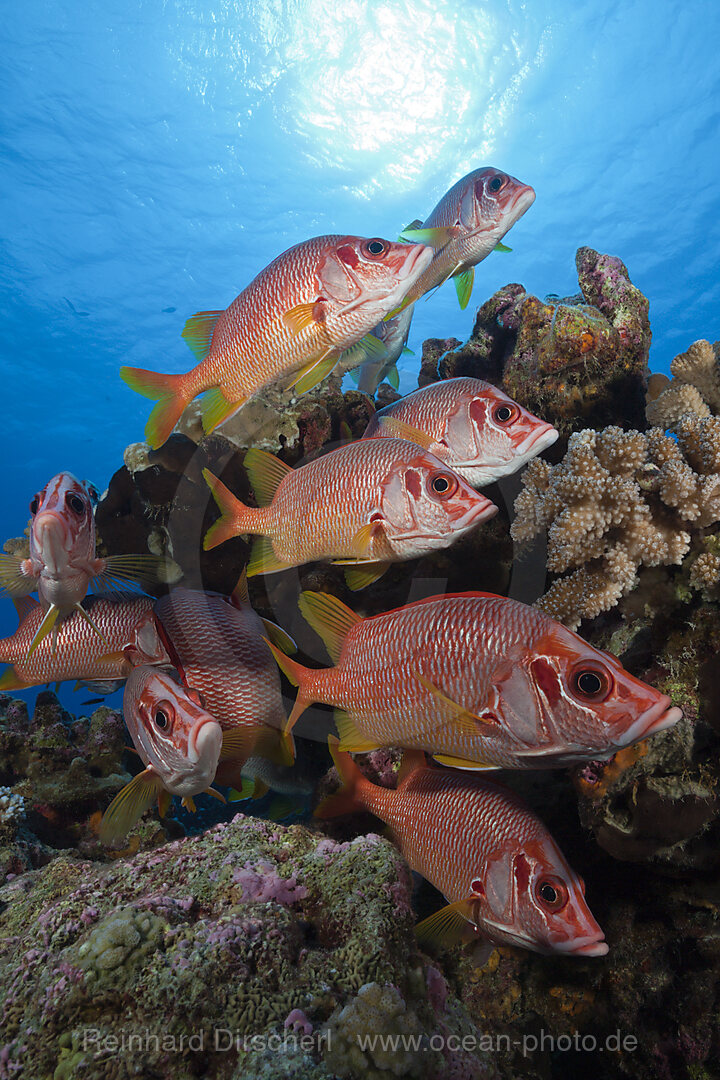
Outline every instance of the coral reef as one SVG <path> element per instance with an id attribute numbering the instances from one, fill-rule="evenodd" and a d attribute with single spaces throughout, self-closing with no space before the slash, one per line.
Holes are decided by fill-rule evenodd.
<path id="1" fill-rule="evenodd" d="M 644 433 L 609 427 L 602 431 L 584 430 L 571 436 L 565 458 L 553 467 L 540 458 L 530 462 L 523 478 L 523 489 L 515 502 L 516 517 L 510 530 L 515 541 L 528 541 L 547 527 L 549 571 L 566 575 L 555 580 L 537 606 L 575 630 L 583 619 L 591 619 L 611 608 L 637 585 L 640 566 L 680 565 L 691 550 L 704 551 L 705 528 L 720 521 L 720 430 L 716 433 L 707 419 L 694 417 L 682 423 L 677 442 L 656 428 Z M 702 589 L 712 580 L 712 562 L 704 561 L 691 580 Z"/>
<path id="2" fill-rule="evenodd" d="M 380 1047 L 371 1055 L 374 1072 L 357 1071 L 353 1044 L 362 1032 L 394 1032 L 401 1017 L 408 1032 L 433 1034 L 438 1024 L 428 996 L 424 964 L 413 942 L 408 871 L 390 843 L 373 834 L 342 843 L 314 835 L 300 825 L 287 828 L 241 815 L 204 833 L 103 866 L 62 855 L 41 872 L 32 872 L 0 888 L 0 955 L 2 1016 L 8 1064 L 28 1076 L 133 1076 L 141 1062 L 143 1075 L 169 1078 L 250 1076 L 271 1033 L 287 1053 L 277 1053 L 271 1076 L 300 1075 L 305 1078 L 420 1075 L 450 1080 L 452 1061 L 419 1052 L 410 1055 L 425 1071 L 406 1073 L 406 1051 Z M 458 1032 L 469 1020 L 453 997 L 444 1017 L 449 1031 Z M 43 1039 L 32 1037 L 42 1025 Z"/>
<path id="3" fill-rule="evenodd" d="M 621 422 L 627 427 L 639 427 L 643 421 L 648 352 L 651 338 L 647 300 L 631 282 L 627 269 L 620 259 L 583 247 L 577 251 L 576 265 L 581 293 L 577 296 L 542 300 L 527 293 L 521 284 L 511 284 L 500 290 L 479 309 L 471 338 L 464 344 L 434 340 L 424 347 L 420 386 L 441 377 L 470 376 L 494 382 L 519 403 L 551 423 L 562 433 L 554 454 L 562 453 L 565 438 L 579 428 Z"/>
<path id="4" fill-rule="evenodd" d="M 672 361 L 670 367 L 672 378 L 661 375 L 653 375 L 649 381 L 646 405 L 646 416 L 649 424 L 667 429 L 674 428 L 682 418 L 688 415 L 703 418 L 720 415 L 720 341 L 711 345 L 707 340 L 698 340 L 692 344 L 686 352 L 678 355 Z"/>

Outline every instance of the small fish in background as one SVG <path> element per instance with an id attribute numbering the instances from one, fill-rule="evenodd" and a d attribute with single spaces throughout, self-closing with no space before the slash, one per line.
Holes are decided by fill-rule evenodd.
<path id="1" fill-rule="evenodd" d="M 410 442 L 396 439 L 368 439 L 345 445 L 295 470 L 272 455 L 255 449 L 248 451 L 244 461 L 260 508 L 244 506 L 208 469 L 203 472 L 222 514 L 206 535 L 203 546 L 208 550 L 239 534 L 258 533 L 248 566 L 248 576 L 279 571 L 312 561 L 330 559 L 348 565 L 346 576 L 350 589 L 361 588 L 382 576 L 391 562 L 406 560 L 443 548 L 497 512 L 497 507 L 470 487 L 442 462 Z"/>
<path id="2" fill-rule="evenodd" d="M 207 791 L 222 799 L 222 795 L 209 788 L 215 777 L 222 749 L 223 732 L 219 722 L 204 708 L 198 691 L 183 686 L 179 678 L 160 668 L 141 665 L 130 670 L 123 697 L 123 718 L 145 769 L 120 791 L 104 814 L 99 831 L 100 842 L 113 845 L 121 841 L 135 822 L 157 801 L 164 816 L 172 795 L 182 797 L 183 805 L 194 811 L 193 796 Z"/>
<path id="3" fill-rule="evenodd" d="M 453 277 L 461 309 L 465 309 L 471 296 L 474 280 L 474 267 L 494 250 L 510 251 L 499 241 L 535 201 L 535 189 L 491 166 L 472 171 L 450 188 L 423 222 L 417 221 L 403 231 L 400 239 L 429 244 L 436 250 L 431 264 L 408 291 L 401 306 L 405 307 Z"/>
<path id="4" fill-rule="evenodd" d="M 449 904 L 417 925 L 419 941 L 445 947 L 484 938 L 488 943 L 517 946 L 544 954 L 563 954 L 582 957 L 603 956 L 609 951 L 602 932 L 586 903 L 582 879 L 572 870 L 544 825 L 514 793 L 486 780 L 451 771 L 426 767 L 423 755 L 414 750 L 403 756 L 396 790 L 377 786 L 365 777 L 348 753 L 340 752 L 337 740 L 330 736 L 330 750 L 344 786 L 317 806 L 316 816 L 323 819 L 367 809 L 389 825 L 401 851 L 410 866 L 442 892 Z"/>
<path id="5" fill-rule="evenodd" d="M 119 374 L 132 389 L 157 401 L 146 427 L 146 439 L 155 450 L 166 441 L 188 403 L 203 391 L 202 422 L 207 434 L 227 420 L 257 391 L 284 376 L 292 376 L 286 387 L 302 394 L 318 384 L 331 372 L 342 355 L 366 336 L 402 299 L 433 259 L 432 249 L 421 244 L 415 247 L 378 238 L 326 235 L 297 244 L 277 257 L 246 287 L 225 311 L 199 312 L 188 321 L 182 334 L 199 362 L 191 371 L 173 376 L 124 366 Z"/>
<path id="6" fill-rule="evenodd" d="M 0 640 L 0 662 L 10 664 L 0 679 L 0 691 L 19 690 L 41 684 L 73 680 L 95 692 L 110 693 L 126 679 L 132 664 L 123 651 L 129 644 L 141 649 L 147 663 L 169 663 L 169 658 L 154 630 L 152 611 L 153 601 L 150 597 L 130 596 L 116 600 L 94 597 L 88 602 L 94 628 L 75 610 L 57 626 L 54 649 L 50 637 L 45 637 L 28 656 L 46 613 L 38 601 L 28 595 L 14 600 L 19 616 L 19 627 L 13 635 Z"/>
<path id="7" fill-rule="evenodd" d="M 81 603 L 89 590 L 117 592 L 119 585 L 125 589 L 154 581 L 161 559 L 152 555 L 121 555 L 104 558 L 97 558 L 94 512 L 97 493 L 92 486 L 81 482 L 68 472 L 62 472 L 52 478 L 29 504 L 32 516 L 29 559 L 14 555 L 0 555 L 0 587 L 13 597 L 22 597 L 36 590 L 45 614 L 27 651 L 29 657 L 52 629 L 54 646 L 57 642 L 57 623 L 75 611 L 90 624 L 101 638 L 103 634 Z"/>
<path id="8" fill-rule="evenodd" d="M 459 377 L 430 384 L 381 409 L 371 419 L 362 438 L 385 437 L 405 438 L 415 442 L 444 462 L 474 487 L 481 487 L 513 473 L 556 441 L 559 433 L 553 426 L 530 413 L 493 385 L 478 379 Z"/>
<path id="9" fill-rule="evenodd" d="M 379 340 L 385 349 L 385 355 L 374 356 L 370 351 L 364 352 L 362 361 L 357 368 L 353 369 L 350 373 L 359 390 L 372 396 L 385 378 L 396 391 L 399 386 L 399 375 L 397 362 L 402 355 L 415 355 L 406 345 L 415 306 L 410 305 L 392 318 L 382 322 L 371 331 L 372 336 Z M 357 347 L 356 355 L 359 356 L 365 345 L 365 338 Z"/>
<path id="10" fill-rule="evenodd" d="M 287 725 L 290 731 L 303 711 L 314 701 L 334 706 L 342 750 L 364 753 L 387 745 L 425 750 L 442 764 L 463 769 L 518 769 L 563 767 L 583 761 L 609 758 L 618 750 L 674 725 L 683 715 L 665 695 L 630 675 L 614 656 L 596 649 L 537 609 L 507 598 L 479 592 L 432 597 L 363 620 L 332 595 L 305 591 L 299 601 L 301 613 L 324 642 L 335 667 L 311 670 L 272 647 L 279 666 L 299 691 Z"/>

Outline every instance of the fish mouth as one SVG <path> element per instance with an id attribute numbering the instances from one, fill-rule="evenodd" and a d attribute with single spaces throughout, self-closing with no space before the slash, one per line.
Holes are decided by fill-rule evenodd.
<path id="1" fill-rule="evenodd" d="M 559 437 L 559 433 L 551 424 L 544 424 L 539 428 L 535 427 L 530 431 L 528 435 L 516 448 L 516 455 L 520 456 L 531 453 L 536 456 L 545 449 L 556 442 Z"/>
<path id="2" fill-rule="evenodd" d="M 412 284 L 431 263 L 435 253 L 434 249 L 427 245 L 419 244 L 417 245 L 411 245 L 408 250 L 408 254 L 398 271 L 397 275 L 399 282 L 404 282 L 410 278 L 409 284 Z"/>
<path id="3" fill-rule="evenodd" d="M 49 574 L 61 572 L 67 566 L 67 556 L 72 547 L 73 538 L 67 522 L 61 515 L 51 510 L 44 510 L 37 515 L 33 523 L 32 530 L 33 539 L 38 549 L 39 554 Z"/>
<path id="4" fill-rule="evenodd" d="M 640 714 L 627 731 L 625 745 L 630 745 L 635 742 L 672 727 L 679 722 L 683 715 L 682 710 L 676 706 L 672 706 L 669 698 L 664 694 L 658 702 Z"/>
<path id="5" fill-rule="evenodd" d="M 520 185 L 512 198 L 508 203 L 508 211 L 518 214 L 514 220 L 521 216 L 533 203 L 536 197 L 535 190 L 529 185 Z"/>
<path id="6" fill-rule="evenodd" d="M 188 756 L 194 764 L 203 761 L 213 765 L 213 774 L 217 765 L 222 744 L 222 730 L 218 721 L 208 718 L 204 718 L 193 725 L 188 738 Z"/>
<path id="7" fill-rule="evenodd" d="M 601 931 L 590 936 L 558 942 L 553 945 L 553 951 L 567 955 L 587 957 L 597 957 L 606 955 L 609 951 L 609 947 L 604 938 L 604 934 Z"/>
<path id="8" fill-rule="evenodd" d="M 453 521 L 453 527 L 456 531 L 468 528 L 475 524 L 488 520 L 496 515 L 499 509 L 496 505 L 489 500 L 485 500 L 477 505 L 473 504 L 459 517 Z"/>

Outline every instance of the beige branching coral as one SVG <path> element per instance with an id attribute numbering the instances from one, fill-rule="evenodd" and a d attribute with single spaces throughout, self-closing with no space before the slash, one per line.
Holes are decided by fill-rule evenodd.
<path id="1" fill-rule="evenodd" d="M 572 628 L 577 628 L 583 618 L 592 618 L 612 607 L 637 584 L 639 568 L 681 564 L 702 530 L 720 520 L 720 419 L 692 414 L 678 420 L 678 441 L 656 427 L 644 433 L 609 427 L 599 432 L 588 428 L 571 436 L 564 460 L 553 466 L 538 458 L 530 462 L 523 478 L 523 488 L 516 501 L 512 537 L 520 543 L 548 529 L 548 570 L 566 576 L 558 578 L 536 605 Z M 699 556 L 689 585 L 706 591 L 716 563 Z"/>
<path id="2" fill-rule="evenodd" d="M 675 428 L 682 417 L 689 415 L 706 418 L 720 413 L 720 341 L 712 345 L 707 340 L 700 340 L 693 343 L 686 352 L 675 357 L 671 364 L 672 379 L 655 375 L 649 380 L 646 404 L 646 415 L 648 423 L 665 429 Z"/>

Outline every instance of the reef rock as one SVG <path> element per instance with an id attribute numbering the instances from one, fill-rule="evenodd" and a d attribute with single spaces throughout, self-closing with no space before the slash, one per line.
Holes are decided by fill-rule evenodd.
<path id="1" fill-rule="evenodd" d="M 439 1030 L 457 1036 L 474 1027 L 450 993 L 436 1015 L 437 989 L 413 941 L 408 870 L 390 843 L 372 834 L 342 844 L 297 826 L 286 828 L 239 815 L 203 834 L 102 866 L 63 855 L 41 871 L 32 871 L 0 888 L 0 999 L 3 1008 L 4 1064 L 7 1075 L 127 1078 L 140 1075 L 179 1080 L 201 1077 L 298 1076 L 304 1079 L 418 1076 L 437 1078 L 495 1076 L 489 1058 L 478 1058 L 462 1073 L 463 1053 L 433 1051 L 428 1041 Z M 362 1039 L 397 1029 L 423 1037 L 414 1051 L 364 1043 Z"/>
<path id="2" fill-rule="evenodd" d="M 574 297 L 538 299 L 518 284 L 504 286 L 479 309 L 471 338 L 464 344 L 434 340 L 424 346 L 420 386 L 440 378 L 468 376 L 490 380 L 532 412 L 553 424 L 562 433 L 558 451 L 569 434 L 583 427 L 621 422 L 623 427 L 643 426 L 648 353 L 651 339 L 647 299 L 630 281 L 627 269 L 620 259 L 583 247 L 577 251 L 576 265 L 581 293 Z"/>

